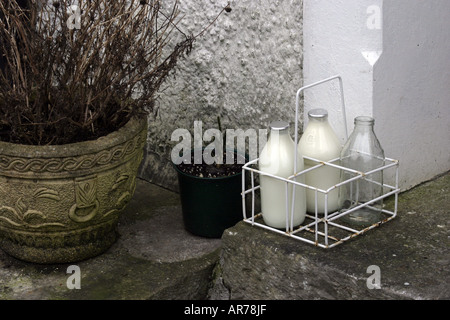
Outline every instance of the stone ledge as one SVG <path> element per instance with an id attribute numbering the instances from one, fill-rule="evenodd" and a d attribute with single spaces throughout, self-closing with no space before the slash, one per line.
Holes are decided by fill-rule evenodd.
<path id="1" fill-rule="evenodd" d="M 220 252 L 221 239 L 206 239 L 194 236 L 184 230 L 178 194 L 165 190 L 141 180 L 139 180 L 134 198 L 121 217 L 119 228 L 120 238 L 107 252 L 97 257 L 74 264 L 80 267 L 81 275 L 81 289 L 68 289 L 66 283 L 71 274 L 67 274 L 68 265 L 41 265 L 26 263 L 10 257 L 0 250 L 0 300 L 13 299 L 17 300 L 68 299 L 88 300 L 105 299 L 125 300 L 158 299 L 170 300 L 187 299 L 205 299 L 214 267 L 217 263 Z"/>
<path id="2" fill-rule="evenodd" d="M 254 300 L 347 299 L 450 299 L 449 272 L 450 255 L 448 245 L 450 237 L 449 227 L 450 173 L 400 195 L 398 217 L 384 225 L 333 249 L 325 250 L 241 222 L 224 232 L 222 239 L 211 240 L 193 236 L 184 230 L 178 194 L 163 189 L 143 181 L 139 181 L 135 196 L 121 218 L 119 229 L 121 236 L 118 242 L 105 253 L 95 258 L 77 263 L 81 270 L 81 290 L 69 290 L 66 285 L 69 276 L 66 272 L 69 265 L 38 265 L 21 262 L 0 251 L 0 300 L 78 299 L 82 300 L 111 299 L 119 300 L 144 299 L 175 300 L 219 300 L 242 299 Z M 381 290 L 367 288 L 367 267 L 376 264 L 381 270 Z"/>
<path id="3" fill-rule="evenodd" d="M 449 229 L 450 175 L 446 174 L 438 179 L 420 186 L 400 195 L 398 217 L 382 226 L 331 249 L 323 249 L 241 222 L 234 227 L 226 230 L 222 238 L 222 252 L 213 287 L 209 294 L 211 299 L 275 299 L 279 300 L 314 299 L 450 299 L 450 286 L 448 282 L 450 275 Z M 367 268 L 372 265 L 379 266 L 381 273 L 381 289 L 368 289 L 367 280 L 372 274 L 367 272 Z"/>

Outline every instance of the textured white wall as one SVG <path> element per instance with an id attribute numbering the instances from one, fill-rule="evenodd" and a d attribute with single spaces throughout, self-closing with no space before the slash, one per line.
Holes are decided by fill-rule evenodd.
<path id="1" fill-rule="evenodd" d="M 158 101 L 159 111 L 157 117 L 149 122 L 149 138 L 147 154 L 140 174 L 143 178 L 171 189 L 176 189 L 177 182 L 175 173 L 170 164 L 170 152 L 175 143 L 171 142 L 171 134 L 175 129 L 184 128 L 193 131 L 194 121 L 203 121 L 203 131 L 210 128 L 217 128 L 217 116 L 221 116 L 223 129 L 256 129 L 267 128 L 270 121 L 280 119 L 292 121 L 295 108 L 295 93 L 302 85 L 302 0 L 275 1 L 257 0 L 242 0 L 230 2 L 232 11 L 221 16 L 195 44 L 193 52 L 180 62 L 175 78 L 166 83 Z M 180 8 L 184 16 L 180 27 L 188 33 L 197 34 L 212 21 L 229 1 L 223 0 L 195 1 L 180 1 Z"/>
<path id="2" fill-rule="evenodd" d="M 353 118 L 358 115 L 372 115 L 375 119 L 375 130 L 387 156 L 400 160 L 400 186 L 405 190 L 450 169 L 450 91 L 448 86 L 450 82 L 450 21 L 447 16 L 450 11 L 450 1 L 446 0 L 304 0 L 304 83 L 308 84 L 339 73 L 344 81 L 349 133 L 353 130 Z M 333 84 L 320 90 L 305 93 L 305 115 L 310 108 L 324 107 L 330 110 L 331 122 L 342 138 L 342 117 L 339 112 L 338 87 Z M 375 9 L 379 7 L 381 15 L 381 28 L 376 28 Z"/>

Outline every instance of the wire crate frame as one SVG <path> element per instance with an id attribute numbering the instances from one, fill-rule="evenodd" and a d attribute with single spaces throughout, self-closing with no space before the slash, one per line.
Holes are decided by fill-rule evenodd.
<path id="1" fill-rule="evenodd" d="M 395 218 L 397 214 L 399 188 L 398 183 L 399 161 L 391 158 L 385 158 L 385 165 L 367 172 L 362 172 L 336 164 L 340 160 L 339 158 L 328 161 L 321 161 L 317 159 L 305 156 L 302 157 L 316 164 L 315 165 L 298 173 L 297 168 L 298 128 L 299 95 L 305 90 L 332 80 L 339 80 L 341 92 L 342 113 L 344 118 L 345 133 L 348 137 L 346 122 L 345 104 L 342 78 L 338 75 L 323 80 L 304 87 L 298 90 L 296 100 L 295 125 L 295 155 L 294 170 L 295 174 L 287 178 L 277 176 L 258 170 L 259 158 L 248 162 L 242 168 L 242 194 L 243 220 L 247 223 L 323 248 L 332 248 L 385 223 Z M 388 169 L 395 170 L 395 186 L 384 183 L 382 185 L 383 194 L 364 203 L 360 203 L 351 209 L 343 212 L 337 211 L 328 213 L 328 194 L 335 189 L 343 187 L 347 184 L 352 184 L 361 180 L 379 184 L 369 179 L 370 175 L 379 172 L 385 173 Z M 256 193 L 261 187 L 255 183 L 257 176 L 267 176 L 285 183 L 285 203 L 286 229 L 276 229 L 265 224 L 262 220 L 262 213 L 255 213 L 256 205 Z M 373 203 L 393 195 L 394 195 L 394 207 L 393 212 L 382 208 L 385 218 L 369 226 L 359 229 L 340 223 L 339 219 L 351 213 L 364 207 L 372 208 Z M 354 176 L 333 186 L 326 190 L 321 189 L 296 181 L 310 171 L 317 170 L 325 166 L 333 167 L 338 170 L 345 171 Z M 315 212 L 313 216 L 307 212 L 303 224 L 294 228 L 293 221 L 295 198 L 295 191 L 297 187 L 314 190 L 315 196 Z M 324 196 L 324 214 L 318 214 L 318 193 Z M 247 215 L 247 195 L 251 195 L 251 215 Z M 291 212 L 289 215 L 289 185 L 292 185 L 292 194 Z M 246 173 L 250 173 L 250 188 L 247 189 Z"/>

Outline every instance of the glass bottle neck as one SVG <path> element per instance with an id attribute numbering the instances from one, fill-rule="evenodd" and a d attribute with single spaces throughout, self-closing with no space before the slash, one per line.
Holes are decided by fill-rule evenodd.
<path id="1" fill-rule="evenodd" d="M 366 116 L 360 116 L 355 118 L 354 124 L 360 126 L 373 126 L 375 121 L 374 118 Z"/>
<path id="2" fill-rule="evenodd" d="M 290 126 L 288 122 L 284 121 L 274 121 L 270 124 L 269 129 L 270 127 L 270 133 L 268 142 L 271 142 L 271 145 L 276 145 L 282 143 L 282 144 L 289 143 L 293 140 L 292 139 L 290 135 Z"/>
<path id="3" fill-rule="evenodd" d="M 310 115 L 309 120 L 309 122 L 312 123 L 324 123 L 328 122 L 328 117 L 311 117 Z"/>
<path id="4" fill-rule="evenodd" d="M 289 128 L 281 130 L 277 130 L 271 129 L 268 141 L 271 146 L 284 145 L 289 144 L 293 144 L 293 141 L 290 135 L 290 133 Z"/>
<path id="5" fill-rule="evenodd" d="M 374 119 L 371 117 L 365 116 L 361 116 L 354 119 L 356 120 L 354 122 L 355 126 L 355 130 L 372 131 L 373 131 L 374 125 Z"/>
<path id="6" fill-rule="evenodd" d="M 281 138 L 290 137 L 289 128 L 281 130 L 271 129 L 270 132 L 270 137 L 279 137 Z"/>

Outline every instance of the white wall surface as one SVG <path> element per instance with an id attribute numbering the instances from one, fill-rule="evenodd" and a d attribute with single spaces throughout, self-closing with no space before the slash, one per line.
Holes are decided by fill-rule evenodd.
<path id="1" fill-rule="evenodd" d="M 375 118 L 375 130 L 387 156 L 400 160 L 400 185 L 402 189 L 407 189 L 450 169 L 450 18 L 450 0 L 304 0 L 304 83 L 308 84 L 339 73 L 344 81 L 349 133 L 353 130 L 353 119 L 358 115 L 369 115 Z M 305 115 L 311 108 L 322 107 L 329 109 L 331 122 L 338 134 L 343 137 L 341 115 L 339 111 L 339 93 L 337 82 L 326 87 L 305 93 Z M 378 21 L 377 8 L 381 14 Z M 376 24 L 381 21 L 381 28 Z"/>
<path id="2" fill-rule="evenodd" d="M 378 136 L 387 153 L 393 157 L 400 159 L 400 184 L 405 188 L 418 184 L 450 169 L 450 0 L 384 0 L 384 51 L 374 69 L 374 115 L 377 120 Z"/>
<path id="3" fill-rule="evenodd" d="M 363 54 L 368 51 L 379 52 L 382 47 L 381 29 L 368 29 L 367 22 L 372 15 L 367 13 L 367 9 L 375 4 L 381 7 L 382 0 L 304 0 L 304 84 L 309 84 L 338 74 L 342 76 L 344 83 L 344 94 L 346 102 L 347 124 L 350 132 L 353 127 L 353 119 L 358 115 L 373 115 L 373 60 L 367 60 Z M 305 101 L 304 114 L 315 108 L 326 108 L 329 112 L 329 119 L 336 132 L 344 142 L 346 138 L 344 132 L 343 118 L 340 112 L 340 99 L 338 82 L 336 81 L 319 87 L 305 91 Z"/>

